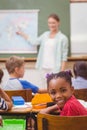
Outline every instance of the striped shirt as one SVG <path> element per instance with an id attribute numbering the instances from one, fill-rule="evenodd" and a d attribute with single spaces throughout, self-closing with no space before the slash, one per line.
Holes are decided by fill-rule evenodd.
<path id="1" fill-rule="evenodd" d="M 3 98 L 0 97 L 0 110 L 7 110 L 8 108 L 8 106 Z"/>

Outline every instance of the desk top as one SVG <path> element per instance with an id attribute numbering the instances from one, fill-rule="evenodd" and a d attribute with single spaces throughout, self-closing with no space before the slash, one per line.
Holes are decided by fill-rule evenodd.
<path id="1" fill-rule="evenodd" d="M 42 109 L 35 109 L 33 108 L 31 112 L 36 113 L 40 112 L 40 110 L 42 110 Z M 43 108 L 44 109 L 44 108 Z"/>
<path id="2" fill-rule="evenodd" d="M 1 110 L 0 109 L 0 114 L 4 114 L 4 115 L 8 113 L 11 114 L 12 113 L 13 114 L 17 113 L 15 114 L 26 114 L 30 112 L 31 112 L 32 108 L 12 108 L 12 109 L 7 111 Z"/>
<path id="3" fill-rule="evenodd" d="M 15 108 L 13 107 L 12 109 L 7 111 L 1 110 L 0 111 L 1 116 L 2 115 L 9 114 L 26 114 L 31 112 L 38 113 L 41 109 L 28 108 Z"/>
<path id="4" fill-rule="evenodd" d="M 13 106 L 11 110 L 6 111 L 2 110 L 0 110 L 0 114 L 4 114 L 3 115 L 10 113 L 8 114 L 13 114 L 11 113 L 16 114 L 26 114 L 31 112 L 32 108 L 32 106 L 30 102 L 27 102 L 23 105 L 17 105 Z"/>
<path id="5" fill-rule="evenodd" d="M 26 114 L 31 113 L 29 112 L 38 113 L 41 109 L 45 109 L 44 108 L 38 109 L 36 109 L 32 107 L 12 107 L 12 109 L 7 111 L 1 110 L 0 109 L 0 113 L 1 115 L 10 114 Z M 82 105 L 87 108 L 87 102 L 86 102 L 83 100 L 79 100 Z"/>

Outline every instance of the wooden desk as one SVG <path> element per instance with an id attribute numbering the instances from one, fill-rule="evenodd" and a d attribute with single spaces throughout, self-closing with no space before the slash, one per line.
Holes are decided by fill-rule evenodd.
<path id="1" fill-rule="evenodd" d="M 26 130 L 28 130 L 28 120 L 30 117 L 30 127 L 34 127 L 35 129 L 36 130 L 37 130 L 37 115 L 41 109 L 27 108 L 12 108 L 11 110 L 7 111 L 0 111 L 0 115 L 9 116 L 25 116 L 26 118 Z M 31 118 L 35 121 L 34 125 L 32 125 L 32 121 Z"/>
<path id="2" fill-rule="evenodd" d="M 11 110 L 7 111 L 0 110 L 0 115 L 11 116 L 25 116 L 26 118 L 26 130 L 28 129 L 28 120 L 30 117 L 32 108 L 12 108 Z"/>

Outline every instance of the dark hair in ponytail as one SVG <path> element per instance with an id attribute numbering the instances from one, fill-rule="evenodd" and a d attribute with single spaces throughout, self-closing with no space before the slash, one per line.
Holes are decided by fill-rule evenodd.
<path id="1" fill-rule="evenodd" d="M 60 78 L 64 78 L 71 86 L 72 84 L 72 79 L 71 81 L 72 74 L 70 70 L 68 71 L 62 71 L 58 73 L 47 74 L 47 78 L 46 76 L 47 80 L 47 86 L 49 86 L 49 82 L 53 79 L 56 79 L 60 77 Z"/>

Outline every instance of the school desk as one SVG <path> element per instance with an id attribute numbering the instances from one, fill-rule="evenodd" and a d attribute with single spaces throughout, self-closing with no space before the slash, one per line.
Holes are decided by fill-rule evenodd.
<path id="1" fill-rule="evenodd" d="M 26 130 L 28 129 L 28 118 L 29 120 L 31 113 L 31 109 L 33 108 L 27 108 L 29 107 L 25 108 L 12 108 L 11 110 L 7 111 L 0 110 L 0 115 L 9 116 L 25 116 L 26 118 Z"/>

